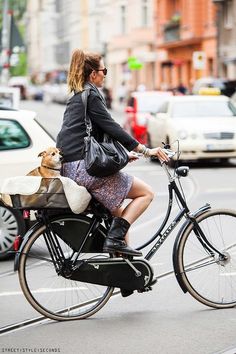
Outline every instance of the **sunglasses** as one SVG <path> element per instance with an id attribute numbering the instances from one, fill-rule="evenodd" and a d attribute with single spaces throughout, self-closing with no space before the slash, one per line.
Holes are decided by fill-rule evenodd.
<path id="1" fill-rule="evenodd" d="M 102 69 L 96 70 L 98 71 L 102 71 L 105 76 L 107 75 L 107 68 Z"/>

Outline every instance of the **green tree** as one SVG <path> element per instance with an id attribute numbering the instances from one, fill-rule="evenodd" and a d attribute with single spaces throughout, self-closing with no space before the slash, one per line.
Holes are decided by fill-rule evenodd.
<path id="1" fill-rule="evenodd" d="M 22 18 L 25 12 L 26 8 L 27 0 L 8 0 L 8 4 L 9 10 L 12 10 L 16 21 L 20 21 Z M 0 10 L 1 8 L 0 15 L 0 26 L 2 29 L 2 21 L 3 11 L 4 0 L 0 0 Z"/>
<path id="2" fill-rule="evenodd" d="M 8 7 L 10 12 L 11 10 L 14 17 L 15 23 L 20 33 L 23 40 L 24 42 L 25 32 L 25 26 L 22 20 L 23 20 L 23 16 L 26 10 L 26 1 L 28 0 L 8 0 Z M 27 57 L 26 52 L 21 50 L 17 55 L 18 55 L 18 61 L 17 65 L 10 67 L 10 74 L 13 76 L 23 76 L 27 74 Z M 3 15 L 3 11 L 0 11 L 0 28 L 2 28 Z M 0 0 L 0 9 L 3 10 L 4 0 Z"/>

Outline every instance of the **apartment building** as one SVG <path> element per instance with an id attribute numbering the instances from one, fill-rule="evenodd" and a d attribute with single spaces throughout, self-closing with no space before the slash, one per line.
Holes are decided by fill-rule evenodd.
<path id="1" fill-rule="evenodd" d="M 66 71 L 68 68 L 71 52 L 77 47 L 88 49 L 88 0 L 80 0 L 76 1 L 72 0 L 27 0 L 27 37 L 28 59 L 29 75 L 37 77 L 40 80 L 49 74 Z"/>
<path id="2" fill-rule="evenodd" d="M 106 83 L 115 95 L 122 82 L 130 89 L 135 89 L 141 82 L 146 88 L 151 89 L 155 87 L 155 60 L 156 60 L 153 4 L 153 0 L 116 0 L 80 0 L 76 1 L 70 0 L 28 0 L 27 12 L 28 32 L 28 47 L 29 69 L 30 75 L 44 74 L 53 71 L 64 70 L 68 68 L 71 52 L 76 48 L 103 53 L 106 64 L 109 70 Z M 142 70 L 133 70 L 129 68 L 127 62 L 129 57 L 135 57 L 141 64 Z"/>
<path id="3" fill-rule="evenodd" d="M 128 90 L 134 90 L 141 84 L 148 89 L 153 89 L 155 86 L 155 64 L 156 56 L 154 43 L 155 43 L 154 21 L 153 0 L 143 0 L 139 1 L 131 0 L 119 0 L 115 1 L 110 1 L 110 5 L 112 5 L 113 11 L 112 23 L 110 27 L 113 33 L 111 38 L 107 45 L 107 62 L 111 71 L 112 83 L 113 91 L 117 91 L 119 87 L 123 82 Z M 130 68 L 128 62 L 133 57 L 140 65 L 140 69 L 134 69 Z"/>
<path id="4" fill-rule="evenodd" d="M 217 74 L 222 77 L 226 78 L 230 80 L 235 80 L 236 76 L 236 0 L 212 0 L 217 6 L 217 14 L 218 36 L 218 42 L 217 51 L 218 61 Z"/>
<path id="5" fill-rule="evenodd" d="M 217 46 L 217 6 L 215 2 L 231 4 L 236 2 L 236 0 L 122 0 L 28 0 L 28 58 L 30 74 L 38 73 L 42 75 L 56 71 L 64 71 L 68 69 L 71 52 L 76 48 L 102 53 L 109 71 L 106 80 L 106 86 L 112 90 L 115 98 L 122 83 L 129 90 L 135 90 L 141 85 L 147 89 L 171 89 L 177 87 L 180 83 L 189 88 L 197 78 L 205 76 L 216 76 L 218 72 L 217 51 L 221 53 L 221 71 L 233 74 L 232 63 L 227 62 L 233 58 L 234 45 L 232 40 L 229 48 L 223 45 L 230 40 L 226 33 L 221 36 L 222 45 L 220 50 Z M 132 58 L 141 65 L 134 67 L 128 64 Z M 227 17 L 227 21 L 235 21 Z M 220 5 L 222 12 L 224 6 Z"/>
<path id="6" fill-rule="evenodd" d="M 155 2 L 157 15 L 156 22 L 157 37 L 156 38 L 157 57 L 156 68 L 156 86 L 162 88 L 172 88 L 176 87 L 181 83 L 190 89 L 193 82 L 197 79 L 204 76 L 215 76 L 217 72 L 216 53 L 217 28 L 216 25 L 216 7 L 212 0 L 156 0 Z"/>

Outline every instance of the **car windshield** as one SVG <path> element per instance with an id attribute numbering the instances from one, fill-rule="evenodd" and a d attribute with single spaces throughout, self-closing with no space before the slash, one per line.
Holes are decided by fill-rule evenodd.
<path id="1" fill-rule="evenodd" d="M 208 100 L 210 101 L 202 101 L 176 102 L 173 104 L 171 116 L 175 118 L 181 117 L 231 117 L 236 115 L 236 107 L 232 103 L 224 101 L 214 101 Z"/>
<path id="2" fill-rule="evenodd" d="M 159 109 L 162 104 L 166 99 L 167 96 L 164 94 L 162 95 L 147 95 L 141 96 L 137 98 L 138 104 L 138 111 L 141 112 L 145 112 L 156 113 Z"/>

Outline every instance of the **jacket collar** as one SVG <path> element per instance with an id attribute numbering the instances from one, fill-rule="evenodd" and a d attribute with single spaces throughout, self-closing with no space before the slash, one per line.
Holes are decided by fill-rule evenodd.
<path id="1" fill-rule="evenodd" d="M 106 105 L 106 102 L 104 97 L 98 88 L 93 84 L 89 82 L 86 82 L 84 86 L 84 89 L 91 89 L 91 88 L 93 89 L 98 93 L 102 100 L 105 105 Z"/>

